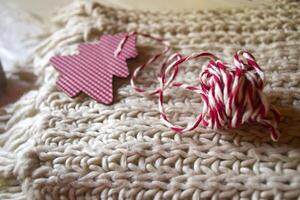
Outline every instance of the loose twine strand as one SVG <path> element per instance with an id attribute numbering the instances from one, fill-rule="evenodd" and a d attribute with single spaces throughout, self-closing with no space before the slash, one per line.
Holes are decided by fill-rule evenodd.
<path id="1" fill-rule="evenodd" d="M 175 53 L 166 58 L 162 63 L 160 69 L 160 73 L 157 78 L 159 82 L 158 88 L 148 91 L 137 86 L 136 83 L 139 73 L 159 58 L 170 50 L 170 43 L 160 38 L 154 37 L 148 34 L 133 32 L 127 34 L 120 42 L 115 52 L 115 56 L 118 56 L 127 40 L 131 35 L 137 35 L 152 39 L 166 46 L 163 51 L 153 56 L 146 62 L 135 69 L 130 81 L 133 89 L 142 96 L 159 96 L 158 107 L 162 122 L 173 131 L 180 133 L 193 130 L 200 125 L 211 129 L 228 128 L 235 128 L 245 123 L 256 122 L 271 130 L 270 131 L 272 140 L 277 141 L 280 135 L 279 131 L 277 130 L 280 119 L 280 114 L 274 107 L 270 105 L 263 91 L 264 85 L 264 73 L 251 53 L 247 51 L 239 51 L 234 55 L 233 66 L 223 62 L 217 57 L 211 53 L 207 52 L 194 53 L 185 57 L 179 53 Z M 181 88 L 196 93 L 200 95 L 203 103 L 203 109 L 194 122 L 184 127 L 173 124 L 169 119 L 164 108 L 164 94 L 167 89 L 172 87 Z M 198 79 L 199 85 L 197 86 L 174 81 L 178 74 L 181 64 L 193 59 L 204 58 L 209 60 L 208 64 L 202 68 L 201 72 Z"/>

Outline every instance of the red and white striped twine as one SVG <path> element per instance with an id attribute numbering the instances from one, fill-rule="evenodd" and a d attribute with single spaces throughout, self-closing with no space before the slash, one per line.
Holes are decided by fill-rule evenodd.
<path id="1" fill-rule="evenodd" d="M 137 34 L 157 41 L 163 44 L 165 48 L 162 52 L 155 55 L 146 62 L 137 68 L 133 73 L 131 80 L 131 84 L 134 90 L 141 95 L 146 96 L 159 95 L 159 103 L 158 105 L 161 119 L 164 124 L 175 132 L 180 133 L 193 130 L 200 125 L 204 127 L 215 129 L 222 128 L 235 128 L 247 122 L 257 122 L 265 127 L 270 129 L 271 137 L 276 142 L 279 138 L 280 134 L 277 129 L 280 119 L 280 114 L 274 107 L 270 106 L 263 91 L 264 85 L 264 74 L 262 70 L 251 53 L 246 51 L 239 51 L 234 56 L 233 65 L 228 65 L 209 52 L 195 53 L 188 56 L 184 56 L 178 53 L 174 53 L 163 62 L 160 69 L 160 74 L 157 78 L 160 84 L 158 88 L 151 91 L 147 91 L 137 86 L 135 82 L 140 72 L 170 50 L 170 44 L 165 40 L 144 34 L 134 32 L 127 35 L 120 43 L 114 55 L 119 54 L 128 37 L 133 34 Z M 166 89 L 171 87 L 175 87 L 194 92 L 201 96 L 203 103 L 203 109 L 195 121 L 185 127 L 174 125 L 168 118 L 163 105 L 164 99 L 164 93 Z M 207 66 L 203 67 L 198 79 L 199 85 L 197 86 L 173 81 L 176 79 L 181 64 L 195 58 L 207 58 L 209 61 Z"/>

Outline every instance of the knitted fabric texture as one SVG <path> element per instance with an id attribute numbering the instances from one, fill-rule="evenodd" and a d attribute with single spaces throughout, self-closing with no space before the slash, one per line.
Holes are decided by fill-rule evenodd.
<path id="1" fill-rule="evenodd" d="M 110 8 L 93 3 L 76 2 L 59 12 L 55 20 L 58 27 L 37 49 L 28 66 L 38 77 L 36 87 L 27 93 L 17 102 L 1 109 L 0 162 L 0 199 L 196 199 L 296 199 L 300 197 L 300 40 L 300 2 L 291 0 L 276 1 L 271 5 L 248 9 L 173 13 L 157 13 L 130 11 Z M 237 129 L 221 130 L 212 130 L 199 127 L 193 131 L 177 134 L 165 127 L 160 120 L 157 108 L 157 99 L 142 97 L 135 93 L 127 79 L 114 79 L 115 103 L 109 106 L 101 104 L 84 95 L 72 99 L 56 88 L 58 74 L 48 61 L 54 55 L 69 55 L 77 53 L 78 43 L 95 41 L 103 34 L 125 32 L 135 31 L 156 35 L 170 41 L 174 51 L 187 55 L 193 52 L 208 51 L 230 63 L 234 52 L 240 49 L 246 49 L 254 53 L 256 59 L 266 74 L 266 83 L 264 91 L 272 104 L 281 112 L 283 118 L 279 126 L 281 137 L 277 143 L 270 141 L 268 130 L 257 125 L 247 124 Z M 201 98 L 197 95 L 179 89 L 171 91 L 163 100 L 172 121 L 188 122 L 194 121 L 201 108 Z M 157 43 L 141 38 L 138 42 L 139 57 L 128 64 L 131 71 L 161 49 Z M 201 69 L 202 61 L 193 60 L 183 66 L 178 78 L 182 82 L 194 84 Z M 159 63 L 144 70 L 138 81 L 140 86 L 147 88 L 154 88 L 158 85 L 155 79 Z"/>

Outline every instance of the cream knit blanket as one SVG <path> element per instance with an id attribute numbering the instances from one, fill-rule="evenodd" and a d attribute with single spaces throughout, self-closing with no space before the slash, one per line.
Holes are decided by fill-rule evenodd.
<path id="1" fill-rule="evenodd" d="M 300 199 L 300 5 L 299 1 L 285 0 L 276 2 L 272 5 L 240 10 L 216 11 L 205 11 L 190 13 L 166 13 L 162 14 L 112 9 L 93 3 L 76 2 L 58 13 L 56 19 L 59 29 L 47 38 L 32 58 L 31 69 L 38 77 L 36 88 L 30 91 L 14 104 L 3 108 L 0 114 L 1 125 L 0 146 L 0 199 L 196 199 Z M 157 107 L 157 99 L 141 97 L 134 92 L 127 80 L 115 79 L 115 99 L 113 105 L 107 106 L 97 103 L 84 95 L 72 99 L 56 89 L 55 83 L 58 74 L 48 62 L 50 57 L 56 54 L 75 54 L 78 43 L 94 41 L 104 33 L 116 33 L 123 31 L 137 31 L 162 36 L 172 43 L 173 51 L 179 51 L 184 54 L 207 50 L 223 58 L 228 62 L 232 62 L 232 55 L 236 50 L 243 49 L 251 50 L 266 73 L 266 83 L 265 92 L 272 103 L 279 109 L 283 116 L 279 129 L 283 135 L 276 144 L 270 140 L 268 130 L 255 125 L 246 125 L 238 129 L 213 131 L 201 128 L 182 134 L 175 134 L 161 123 Z M 168 108 L 168 112 L 174 121 L 187 122 L 195 119 L 200 108 L 200 97 L 189 93 L 177 91 L 174 95 L 170 94 L 165 103 Z M 131 69 L 162 48 L 157 44 L 139 37 L 138 44 L 139 58 L 129 63 Z M 185 82 L 194 83 L 201 69 L 202 61 L 194 61 L 182 68 L 183 74 L 179 76 Z M 154 79 L 158 66 L 151 66 L 141 75 L 140 84 L 144 87 L 155 87 L 158 82 Z"/>

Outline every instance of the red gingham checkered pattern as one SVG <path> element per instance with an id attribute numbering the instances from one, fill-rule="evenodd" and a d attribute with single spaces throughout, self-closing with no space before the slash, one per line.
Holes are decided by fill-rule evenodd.
<path id="1" fill-rule="evenodd" d="M 113 76 L 122 77 L 127 77 L 129 73 L 126 59 L 137 57 L 136 44 L 136 35 L 130 35 L 122 47 L 122 51 L 115 55 L 115 52 L 122 39 L 127 35 L 127 32 L 115 35 L 106 35 L 101 37 L 99 42 L 87 44 L 79 44 L 79 55 L 58 56 L 54 56 L 49 61 L 60 74 L 57 84 L 58 87 L 71 97 L 77 96 L 81 91 L 99 102 L 106 104 L 112 103 L 113 97 L 112 80 Z"/>

